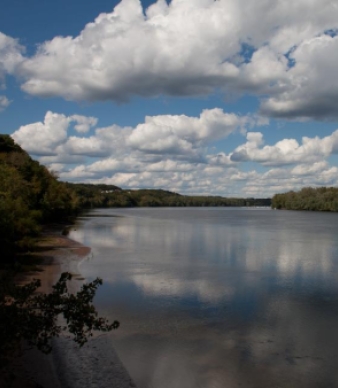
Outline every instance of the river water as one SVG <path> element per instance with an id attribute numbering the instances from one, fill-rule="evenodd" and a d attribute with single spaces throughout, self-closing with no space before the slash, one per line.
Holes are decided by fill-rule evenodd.
<path id="1" fill-rule="evenodd" d="M 120 321 L 121 327 L 107 337 L 139 388 L 249 388 L 338 387 L 338 214 L 330 213 L 279 211 L 267 209 L 232 208 L 139 208 L 135 209 L 97 209 L 82 218 L 70 237 L 92 248 L 92 256 L 81 265 L 80 272 L 88 281 L 98 276 L 105 282 L 96 295 L 95 303 L 101 314 Z"/>

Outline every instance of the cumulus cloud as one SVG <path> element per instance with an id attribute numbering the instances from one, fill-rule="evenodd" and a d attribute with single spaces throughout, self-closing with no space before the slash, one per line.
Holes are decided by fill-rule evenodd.
<path id="1" fill-rule="evenodd" d="M 260 163 L 266 166 L 272 166 L 285 165 L 299 163 L 314 163 L 322 160 L 332 154 L 338 152 L 338 129 L 328 136 L 321 139 L 317 136 L 313 138 L 305 137 L 302 138 L 302 144 L 299 144 L 297 140 L 293 139 L 284 139 L 271 146 L 267 145 L 263 146 L 264 142 L 262 133 L 258 132 L 247 132 L 247 143 L 236 148 L 230 156 L 230 160 L 236 162 L 246 162 L 250 161 Z"/>
<path id="2" fill-rule="evenodd" d="M 49 155 L 56 155 L 60 153 L 60 149 L 56 148 L 61 144 L 65 145 L 69 143 L 68 150 L 72 150 L 71 154 L 82 154 L 73 149 L 72 148 L 73 138 L 68 138 L 68 130 L 71 122 L 76 122 L 74 128 L 76 131 L 81 133 L 86 132 L 93 126 L 97 124 L 97 119 L 93 117 L 88 117 L 79 115 L 75 115 L 68 117 L 62 114 L 55 113 L 48 111 L 45 116 L 44 122 L 38 122 L 22 126 L 16 131 L 12 135 L 15 141 L 23 147 L 28 152 L 32 154 L 44 156 Z M 82 139 L 76 138 L 76 148 L 79 150 L 85 148 L 88 153 L 95 151 L 95 139 Z"/>
<path id="3" fill-rule="evenodd" d="M 211 178 L 221 174 L 233 164 L 226 154 L 208 155 L 208 144 L 217 139 L 224 139 L 234 132 L 243 130 L 247 126 L 252 126 L 255 120 L 250 117 L 242 117 L 224 112 L 220 109 L 205 110 L 197 117 L 170 115 L 147 117 L 144 122 L 134 127 L 120 127 L 116 125 L 94 129 L 94 133 L 88 136 L 68 134 L 72 121 L 94 124 L 93 119 L 75 115 L 68 116 L 47 111 L 44 121 L 30 124 L 21 127 L 11 136 L 25 149 L 32 154 L 40 156 L 40 161 L 54 169 L 56 165 L 62 180 L 108 182 L 112 179 L 118 185 L 129 187 L 174 187 L 179 191 L 203 190 L 206 185 L 211 186 L 212 182 Z M 167 138 L 174 139 L 172 147 L 168 147 L 166 142 Z M 188 146 L 181 147 L 182 143 Z"/>
<path id="4" fill-rule="evenodd" d="M 67 140 L 67 132 L 69 124 L 69 119 L 64 115 L 55 113 L 48 111 L 45 116 L 44 122 L 38 122 L 22 126 L 12 134 L 13 139 L 19 144 L 28 152 L 35 155 L 56 155 L 56 147 Z"/>
<path id="5" fill-rule="evenodd" d="M 328 169 L 328 163 L 325 161 L 321 161 L 308 165 L 310 164 L 300 164 L 293 168 L 292 167 L 291 174 L 294 176 L 307 176 L 317 174 L 321 174 L 323 171 Z"/>
<path id="6" fill-rule="evenodd" d="M 261 107 L 261 112 L 267 115 L 282 118 L 307 118 L 312 117 L 318 119 L 338 119 L 338 80 L 336 76 L 336 65 L 338 62 L 338 36 L 324 35 L 305 40 L 298 47 L 294 49 L 290 55 L 290 59 L 294 61 L 295 65 L 289 69 L 284 81 L 284 89 L 280 88 L 281 92 L 276 95 L 268 98 L 263 103 Z"/>
<path id="7" fill-rule="evenodd" d="M 17 53 L 13 61 L 6 61 L 7 68 L 24 78 L 22 88 L 29 94 L 45 97 L 60 96 L 69 100 L 104 100 L 125 101 L 134 95 L 153 96 L 164 94 L 176 96 L 208 94 L 220 89 L 225 93 L 252 93 L 263 98 L 260 112 L 269 116 L 291 118 L 303 118 L 314 117 L 318 119 L 337 117 L 337 106 L 338 82 L 335 76 L 335 65 L 337 61 L 337 49 L 338 7 L 332 0 L 302 0 L 295 2 L 291 0 L 278 0 L 271 2 L 260 0 L 249 3 L 245 0 L 172 0 L 169 4 L 164 0 L 159 0 L 144 10 L 139 0 L 123 0 L 109 13 L 102 13 L 91 23 L 87 24 L 77 37 L 57 37 L 40 45 L 35 55 L 23 61 L 16 41 L 10 41 L 10 46 Z M 172 138 L 166 146 L 177 146 Z"/>
<path id="8" fill-rule="evenodd" d="M 251 120 L 246 117 L 240 117 L 234 114 L 229 114 L 225 113 L 220 109 L 216 108 L 209 110 L 204 110 L 199 117 L 190 117 L 183 115 L 178 116 L 168 115 L 150 117 L 146 117 L 145 123 L 137 126 L 130 136 L 128 140 L 131 147 L 149 153 L 198 155 L 198 148 L 211 142 L 226 137 L 231 133 L 244 127 Z"/>
<path id="9" fill-rule="evenodd" d="M 97 125 L 98 119 L 94 117 L 89 117 L 78 115 L 72 115 L 70 118 L 70 120 L 74 121 L 78 124 L 74 125 L 74 129 L 79 133 L 87 133 L 90 129 L 92 127 Z"/>
<path id="10" fill-rule="evenodd" d="M 329 164 L 330 156 L 338 153 L 338 130 L 325 137 L 304 137 L 299 141 L 295 139 L 283 139 L 273 144 L 266 144 L 262 133 L 251 130 L 245 134 L 241 129 L 250 128 L 253 124 L 251 117 L 242 117 L 227 113 L 219 109 L 204 110 L 198 117 L 167 115 L 147 117 L 144 122 L 132 127 L 122 127 L 113 125 L 102 128 L 93 128 L 91 134 L 70 135 L 69 130 L 72 123 L 87 122 L 85 116 L 75 122 L 73 117 L 47 111 L 44 121 L 30 124 L 21 127 L 13 134 L 13 138 L 31 153 L 40 156 L 40 161 L 59 173 L 60 179 L 82 182 L 114 184 L 126 188 L 162 188 L 185 194 L 199 194 L 237 196 L 268 196 L 276 193 L 311 185 L 331 185 L 338 184 L 338 168 Z M 218 151 L 208 145 L 215 139 L 222 139 L 225 145 L 229 135 L 237 131 L 239 135 L 246 135 L 246 141 L 234 148 L 232 152 Z M 166 138 L 174 139 L 173 146 L 167 147 Z M 180 141 L 189 146 L 182 148 Z M 92 118 L 88 118 L 88 123 L 93 123 Z M 260 164 L 259 169 L 252 162 Z"/>
<path id="11" fill-rule="evenodd" d="M 102 14 L 97 17 L 94 22 L 87 25 L 78 37 L 57 37 L 41 45 L 36 55 L 26 61 L 20 69 L 26 80 L 23 87 L 29 93 L 42 96 L 62 96 L 67 99 L 84 100 L 104 100 L 109 99 L 121 101 L 128 99 L 132 95 L 152 96 L 163 93 L 174 95 L 187 95 L 207 93 L 224 81 L 232 78 L 238 71 L 235 66 L 227 62 L 222 62 L 225 53 L 232 55 L 240 48 L 230 14 L 232 5 L 224 9 L 222 2 L 204 1 L 194 5 L 187 1 L 173 1 L 169 6 L 162 0 L 149 7 L 145 15 L 139 0 L 122 0 L 112 13 Z M 215 23 L 210 21 L 216 17 Z"/>
<path id="12" fill-rule="evenodd" d="M 29 152 L 36 155 L 79 155 L 95 157 L 100 157 L 113 155 L 129 154 L 131 150 L 148 155 L 174 155 L 190 159 L 201 159 L 203 152 L 203 146 L 217 139 L 224 139 L 232 133 L 241 130 L 247 125 L 252 125 L 253 118 L 245 116 L 241 117 L 231 113 L 226 113 L 220 109 L 216 108 L 209 110 L 204 110 L 199 117 L 191 117 L 183 115 L 169 115 L 147 116 L 144 123 L 138 124 L 135 128 L 113 125 L 108 127 L 95 129 L 95 134 L 89 137 L 67 136 L 70 123 L 74 122 L 78 123 L 73 127 L 81 134 L 97 124 L 97 118 L 74 115 L 67 117 L 61 114 L 51 112 L 47 112 L 43 123 L 39 122 L 20 127 L 13 135 L 13 138 Z"/>
<path id="13" fill-rule="evenodd" d="M 272 195 L 276 193 L 280 193 L 292 190 L 299 190 L 304 187 L 315 186 L 337 186 L 338 182 L 337 176 L 338 168 L 330 166 L 327 162 L 319 162 L 312 165 L 306 164 L 301 164 L 295 167 L 287 168 L 274 168 L 264 173 L 255 173 L 256 176 L 246 180 L 241 190 L 249 195 L 255 196 L 262 195 L 262 193 L 267 193 L 268 195 Z"/>
<path id="14" fill-rule="evenodd" d="M 56 151 L 60 153 L 76 155 L 82 155 L 86 156 L 97 157 L 108 156 L 110 152 L 110 148 L 109 145 L 104 143 L 101 139 L 94 136 L 88 137 L 89 138 L 84 137 L 80 138 L 75 136 L 72 136 L 68 138 L 67 142 L 61 145 Z"/>

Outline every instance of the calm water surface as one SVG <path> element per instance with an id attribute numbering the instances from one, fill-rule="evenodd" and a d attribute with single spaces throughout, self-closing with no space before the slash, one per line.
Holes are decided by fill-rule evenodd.
<path id="1" fill-rule="evenodd" d="M 109 337 L 123 362 L 139 388 L 160 388 L 305 387 L 338 387 L 338 214 L 303 212 L 274 211 L 265 209 L 221 208 L 168 208 L 154 209 L 143 208 L 139 209 L 97 209 L 81 219 L 79 227 L 71 233 L 71 237 L 91 247 L 94 256 L 82 264 L 81 272 L 88 280 L 100 275 L 105 280 L 95 300 L 100 312 L 121 322 L 121 327 Z"/>

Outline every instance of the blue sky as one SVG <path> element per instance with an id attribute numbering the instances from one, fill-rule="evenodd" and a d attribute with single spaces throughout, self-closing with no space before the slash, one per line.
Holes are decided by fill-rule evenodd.
<path id="1" fill-rule="evenodd" d="M 126 188 L 161 188 L 187 194 L 199 194 L 249 196 L 266 196 L 306 186 L 336 186 L 338 182 L 338 134 L 337 130 L 338 102 L 338 5 L 329 0 L 281 0 L 272 2 L 235 0 L 162 0 L 82 1 L 2 0 L 0 20 L 0 132 L 9 134 L 35 158 L 59 174 L 60 179 L 77 182 L 110 183 Z"/>

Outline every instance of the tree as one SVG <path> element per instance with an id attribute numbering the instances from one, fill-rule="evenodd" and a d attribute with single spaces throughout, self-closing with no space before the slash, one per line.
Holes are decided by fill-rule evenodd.
<path id="1" fill-rule="evenodd" d="M 310 187 L 306 187 L 297 192 L 291 191 L 281 194 L 277 194 L 273 196 L 272 201 L 272 208 L 280 209 L 295 210 L 325 211 L 338 211 L 338 188 L 332 187 L 322 187 L 314 188 Z"/>
<path id="2" fill-rule="evenodd" d="M 75 294 L 69 293 L 67 283 L 71 279 L 71 275 L 65 271 L 61 276 L 58 282 L 54 285 L 51 294 L 36 293 L 41 284 L 39 280 L 34 280 L 23 286 L 16 285 L 10 275 L 4 276 L 0 284 L 0 368 L 4 366 L 8 361 L 18 353 L 22 339 L 26 340 L 31 345 L 35 346 L 44 353 L 48 353 L 52 350 L 51 339 L 58 336 L 63 332 L 67 332 L 79 346 L 83 346 L 92 335 L 94 330 L 107 331 L 119 328 L 119 321 L 110 322 L 106 319 L 99 316 L 92 302 L 98 286 L 102 284 L 102 280 L 98 278 L 92 282 L 83 285 L 80 291 Z"/>

